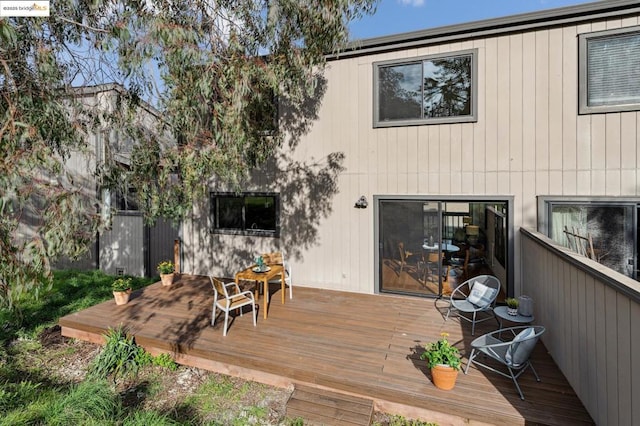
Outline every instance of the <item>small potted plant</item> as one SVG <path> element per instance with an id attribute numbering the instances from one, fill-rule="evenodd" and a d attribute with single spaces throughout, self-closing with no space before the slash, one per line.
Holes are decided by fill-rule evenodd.
<path id="1" fill-rule="evenodd" d="M 122 305 L 128 303 L 132 289 L 131 288 L 131 277 L 120 277 L 113 281 L 112 286 L 112 290 L 116 305 Z"/>
<path id="2" fill-rule="evenodd" d="M 163 286 L 169 286 L 173 283 L 175 268 L 174 263 L 168 260 L 164 260 L 158 264 L 157 269 L 160 275 L 161 281 Z"/>
<path id="3" fill-rule="evenodd" d="M 461 367 L 460 355 L 458 349 L 450 344 L 447 339 L 448 333 L 442 332 L 440 340 L 427 344 L 424 351 L 420 356 L 420 358 L 427 361 L 427 365 L 431 372 L 434 385 L 439 389 L 448 390 L 452 389 L 455 385 L 456 378 Z"/>
<path id="4" fill-rule="evenodd" d="M 505 301 L 507 305 L 507 313 L 510 315 L 514 316 L 518 315 L 519 299 L 515 298 L 507 298 Z"/>

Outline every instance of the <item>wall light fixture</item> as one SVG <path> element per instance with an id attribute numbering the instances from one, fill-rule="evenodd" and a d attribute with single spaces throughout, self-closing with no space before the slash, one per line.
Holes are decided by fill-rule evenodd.
<path id="1" fill-rule="evenodd" d="M 369 205 L 368 204 L 366 197 L 363 195 L 357 200 L 354 207 L 357 208 L 365 208 Z"/>

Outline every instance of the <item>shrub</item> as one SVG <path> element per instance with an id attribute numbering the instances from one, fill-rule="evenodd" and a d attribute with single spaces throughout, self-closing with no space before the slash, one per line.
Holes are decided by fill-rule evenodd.
<path id="1" fill-rule="evenodd" d="M 105 344 L 101 351 L 91 364 L 89 368 L 89 374 L 101 378 L 106 378 L 112 375 L 115 381 L 119 377 L 124 378 L 136 375 L 140 367 L 140 351 L 144 350 L 135 344 L 133 336 L 128 336 L 122 326 L 115 329 L 109 329 L 105 335 Z"/>

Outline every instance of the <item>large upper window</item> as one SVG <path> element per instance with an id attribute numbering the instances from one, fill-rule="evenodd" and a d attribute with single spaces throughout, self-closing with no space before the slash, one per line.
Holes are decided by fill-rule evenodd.
<path id="1" fill-rule="evenodd" d="M 476 121 L 476 95 L 477 91 L 476 74 L 476 49 L 443 55 L 432 55 L 404 61 L 387 61 L 374 64 L 374 127 L 379 127 Z"/>
<path id="2" fill-rule="evenodd" d="M 218 233 L 278 236 L 279 232 L 278 220 L 279 196 L 272 193 L 248 193 L 244 194 L 226 193 L 211 193 L 211 211 L 213 227 L 213 232 Z"/>
<path id="3" fill-rule="evenodd" d="M 589 113 L 619 111 L 640 110 L 640 27 L 627 28 L 579 35 L 580 68 L 579 113 Z"/>

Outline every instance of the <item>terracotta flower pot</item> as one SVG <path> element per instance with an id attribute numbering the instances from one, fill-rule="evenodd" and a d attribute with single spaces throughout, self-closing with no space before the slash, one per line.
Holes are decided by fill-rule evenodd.
<path id="1" fill-rule="evenodd" d="M 447 365 L 435 365 L 431 370 L 432 380 L 435 386 L 440 389 L 445 390 L 451 390 L 455 385 L 458 373 L 459 371 Z"/>
<path id="2" fill-rule="evenodd" d="M 171 273 L 167 274 L 160 274 L 161 280 L 163 286 L 168 286 L 172 285 L 174 278 L 175 273 Z"/>
<path id="3" fill-rule="evenodd" d="M 127 303 L 128 303 L 132 290 L 130 289 L 125 290 L 127 291 L 113 291 L 113 293 L 116 305 L 123 305 Z"/>

